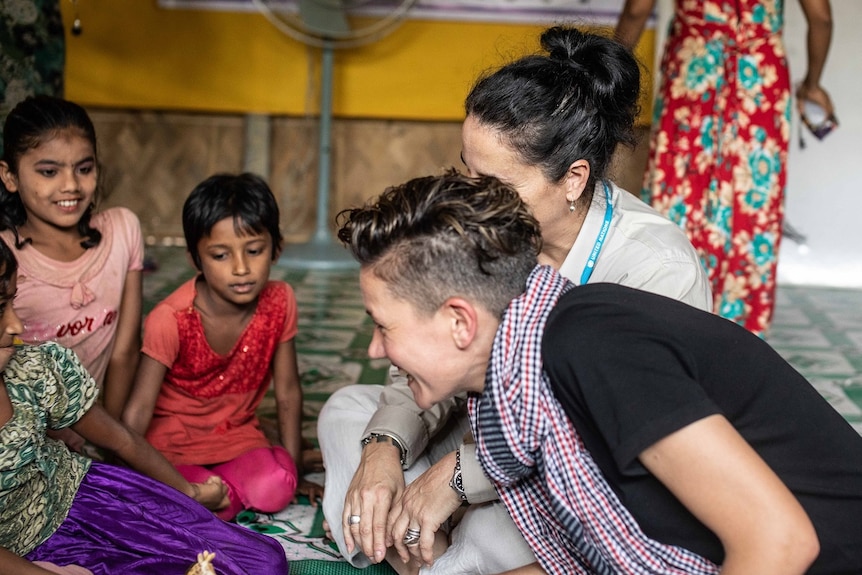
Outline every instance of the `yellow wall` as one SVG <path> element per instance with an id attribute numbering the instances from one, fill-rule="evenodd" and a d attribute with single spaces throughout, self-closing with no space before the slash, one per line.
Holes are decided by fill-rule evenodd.
<path id="1" fill-rule="evenodd" d="M 260 14 L 227 12 L 159 9 L 155 0 L 83 0 L 78 3 L 83 32 L 79 37 L 67 34 L 72 17 L 71 3 L 62 2 L 67 31 L 66 95 L 70 99 L 92 106 L 241 113 L 252 112 L 293 115 L 317 112 L 318 99 L 315 75 L 319 73 L 319 53 L 282 34 Z M 432 120 L 460 120 L 463 116 L 463 99 L 479 72 L 537 48 L 537 38 L 544 26 L 408 20 L 391 35 L 369 46 L 338 51 L 335 56 L 333 113 L 339 117 Z M 639 49 L 643 61 L 652 62 L 653 34 L 645 36 Z M 648 117 L 648 100 L 644 100 L 642 119 Z"/>

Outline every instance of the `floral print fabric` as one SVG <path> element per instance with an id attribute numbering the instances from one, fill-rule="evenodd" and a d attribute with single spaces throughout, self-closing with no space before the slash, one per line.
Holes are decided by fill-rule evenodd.
<path id="1" fill-rule="evenodd" d="M 655 104 L 650 156 L 642 198 L 685 230 L 708 272 L 715 300 L 714 311 L 763 337 L 773 313 L 777 261 L 783 215 L 783 198 L 791 113 L 789 76 L 781 35 L 783 25 L 782 0 L 731 0 L 723 1 L 677 0 L 661 67 L 662 81 Z"/>
<path id="2" fill-rule="evenodd" d="M 66 517 L 82 480 L 89 467 L 89 460 L 71 451 L 62 443 L 45 436 L 46 430 L 66 428 L 79 420 L 96 401 L 98 391 L 95 382 L 83 368 L 73 351 L 52 342 L 36 346 L 19 347 L 1 375 L 13 407 L 13 417 L 0 428 L 0 545 L 20 555 L 26 554 L 53 534 Z"/>

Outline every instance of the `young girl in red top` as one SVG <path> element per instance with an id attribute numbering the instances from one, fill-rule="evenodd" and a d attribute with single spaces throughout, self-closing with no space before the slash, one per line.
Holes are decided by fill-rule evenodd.
<path id="1" fill-rule="evenodd" d="M 293 339 L 297 331 L 297 308 L 292 288 L 282 281 L 269 281 L 270 266 L 280 253 L 279 209 L 271 191 L 262 178 L 247 174 L 211 176 L 195 188 L 183 207 L 183 223 L 188 252 L 199 273 L 154 308 L 145 320 L 143 352 L 124 420 L 167 457 L 187 480 L 201 482 L 216 474 L 228 487 L 227 501 L 217 515 L 228 521 L 247 508 L 265 512 L 281 511 L 294 497 L 300 475 L 302 398 Z M 275 393 L 281 445 L 272 445 L 263 433 L 255 412 L 272 381 Z"/>

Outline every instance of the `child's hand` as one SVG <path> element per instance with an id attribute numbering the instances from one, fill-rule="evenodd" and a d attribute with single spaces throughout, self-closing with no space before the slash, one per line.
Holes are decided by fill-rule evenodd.
<path id="1" fill-rule="evenodd" d="M 323 486 L 305 479 L 300 479 L 296 489 L 296 495 L 305 495 L 308 497 L 310 504 L 314 507 L 316 507 L 319 499 L 322 499 L 324 492 Z M 296 502 L 296 496 L 293 501 Z"/>
<path id="2" fill-rule="evenodd" d="M 84 438 L 79 434 L 70 428 L 64 428 L 57 430 L 48 430 L 47 435 L 52 438 L 62 441 L 69 449 L 81 454 L 86 442 Z"/>
<path id="3" fill-rule="evenodd" d="M 194 499 L 211 511 L 217 511 L 226 507 L 230 504 L 227 494 L 227 487 L 218 476 L 210 476 L 205 483 L 191 483 L 194 490 Z"/>

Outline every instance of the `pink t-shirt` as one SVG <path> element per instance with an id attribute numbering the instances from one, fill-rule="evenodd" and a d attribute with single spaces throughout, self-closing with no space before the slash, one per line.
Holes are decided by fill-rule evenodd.
<path id="1" fill-rule="evenodd" d="M 7 245 L 13 249 L 19 264 L 17 294 L 14 308 L 25 326 L 21 337 L 25 342 L 34 344 L 49 341 L 55 341 L 74 350 L 89 373 L 101 385 L 112 353 L 125 281 L 127 272 L 141 270 L 143 266 L 143 244 L 139 220 L 135 214 L 126 208 L 116 207 L 92 215 L 91 226 L 101 231 L 101 242 L 73 262 L 61 262 L 47 257 L 27 243 L 21 250 L 14 249 L 14 235 L 9 229 L 0 233 Z"/>
<path id="2" fill-rule="evenodd" d="M 223 355 L 212 350 L 206 338 L 200 316 L 194 305 L 196 279 L 192 279 L 182 285 L 152 310 L 145 320 L 143 353 L 168 367 L 145 438 L 173 464 L 207 465 L 227 462 L 250 450 L 269 446 L 255 413 L 271 382 L 271 364 L 277 346 L 293 338 L 297 332 L 297 308 L 293 290 L 284 282 L 270 280 L 260 293 L 254 315 L 230 351 Z"/>

